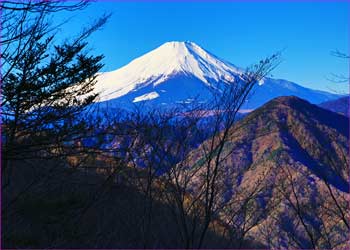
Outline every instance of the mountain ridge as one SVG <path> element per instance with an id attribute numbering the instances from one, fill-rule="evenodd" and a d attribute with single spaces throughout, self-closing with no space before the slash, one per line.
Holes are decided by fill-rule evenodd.
<path id="1" fill-rule="evenodd" d="M 349 117 L 350 116 L 349 109 L 350 96 L 346 96 L 338 99 L 325 102 L 324 102 L 318 105 L 323 108 L 337 113 L 342 114 Z"/>
<path id="2" fill-rule="evenodd" d="M 100 94 L 99 102 L 109 102 L 124 106 L 130 106 L 134 103 L 141 102 L 147 103 L 153 106 L 169 106 L 179 104 L 187 104 L 191 103 L 195 100 L 202 103 L 209 103 L 214 95 L 219 94 L 227 84 L 234 84 L 240 81 L 246 71 L 220 58 L 209 52 L 192 42 L 167 42 L 155 49 L 133 60 L 126 65 L 114 71 L 99 73 L 94 91 Z M 318 90 L 309 89 L 287 80 L 265 77 L 255 86 L 255 94 L 248 99 L 244 108 L 250 109 L 254 109 L 262 105 L 266 102 L 278 96 L 293 95 L 306 99 L 314 103 L 319 103 L 338 98 L 338 95 Z M 146 96 L 149 98 L 142 98 Z"/>

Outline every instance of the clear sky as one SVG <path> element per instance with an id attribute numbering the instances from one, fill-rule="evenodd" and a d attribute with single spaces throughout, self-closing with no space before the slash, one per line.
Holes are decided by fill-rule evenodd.
<path id="1" fill-rule="evenodd" d="M 89 24 L 94 19 L 106 12 L 113 15 L 105 27 L 89 38 L 89 43 L 94 53 L 101 53 L 105 55 L 105 64 L 104 71 L 114 70 L 168 41 L 192 41 L 219 57 L 238 66 L 245 67 L 283 48 L 283 62 L 273 73 L 274 77 L 289 80 L 310 88 L 341 92 L 349 92 L 349 84 L 336 84 L 327 80 L 331 73 L 349 75 L 349 61 L 331 56 L 331 51 L 338 50 L 349 54 L 349 14 L 350 2 L 342 1 L 308 1 L 285 2 L 271 1 L 267 2 L 257 1 L 248 1 L 244 2 L 230 1 L 211 2 L 207 1 L 157 1 L 153 2 L 149 1 L 98 1 L 92 4 L 86 9 L 79 12 L 62 14 L 56 19 L 72 17 L 68 24 L 62 27 L 60 34 L 67 36 L 79 32 L 82 26 Z"/>

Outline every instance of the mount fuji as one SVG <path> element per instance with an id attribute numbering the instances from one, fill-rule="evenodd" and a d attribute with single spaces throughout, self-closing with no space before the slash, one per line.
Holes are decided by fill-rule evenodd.
<path id="1" fill-rule="evenodd" d="M 201 102 L 206 102 L 210 101 L 213 91 L 219 90 L 220 86 L 224 84 L 232 84 L 245 72 L 244 69 L 238 67 L 219 58 L 192 42 L 167 42 L 146 54 L 132 61 L 121 68 L 114 71 L 99 73 L 97 77 L 97 83 L 94 88 L 95 93 L 99 93 L 99 102 L 113 106 L 130 107 L 136 103 L 145 103 L 154 106 L 167 106 L 177 104 L 188 104 L 194 101 Z M 280 96 L 296 96 L 317 104 L 323 102 L 338 98 L 339 95 L 317 90 L 308 89 L 290 81 L 265 77 L 255 87 L 254 93 L 246 103 L 244 108 L 249 109 L 254 109 L 274 98 Z"/>

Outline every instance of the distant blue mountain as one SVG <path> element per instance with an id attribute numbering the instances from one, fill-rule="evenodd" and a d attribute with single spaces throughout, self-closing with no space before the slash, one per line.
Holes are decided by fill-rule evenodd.
<path id="1" fill-rule="evenodd" d="M 195 44 L 191 42 L 168 42 L 148 53 L 134 60 L 127 65 L 117 70 L 98 74 L 95 92 L 100 94 L 100 100 L 102 106 L 130 108 L 137 104 L 145 105 L 151 107 L 170 107 L 176 105 L 189 105 L 194 102 L 205 103 L 210 103 L 213 95 L 220 94 L 223 88 L 229 84 L 236 84 L 241 81 L 244 70 L 219 58 Z M 280 96 L 296 96 L 307 100 L 315 104 L 336 99 L 340 97 L 339 95 L 303 87 L 295 83 L 284 80 L 269 78 L 266 77 L 257 84 L 254 90 L 254 94 L 249 97 L 243 108 L 248 109 L 255 109 L 273 98 Z"/>

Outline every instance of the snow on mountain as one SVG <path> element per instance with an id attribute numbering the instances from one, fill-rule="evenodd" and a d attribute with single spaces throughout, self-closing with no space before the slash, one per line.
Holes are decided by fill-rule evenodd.
<path id="1" fill-rule="evenodd" d="M 168 42 L 138 58 L 121 68 L 110 72 L 100 73 L 97 78 L 97 83 L 94 91 L 100 93 L 100 102 L 107 101 L 111 101 L 128 105 L 137 102 L 146 101 L 151 103 L 164 105 L 180 103 L 187 103 L 195 99 L 202 102 L 208 101 L 211 98 L 212 90 L 219 89 L 222 84 L 233 84 L 237 78 L 241 76 L 244 70 L 220 59 L 192 42 Z M 259 82 L 255 91 L 255 95 L 247 101 L 246 108 L 255 108 L 270 100 L 275 97 L 285 95 L 294 95 L 308 100 L 315 103 L 318 103 L 337 98 L 338 96 L 330 93 L 308 89 L 291 82 L 284 80 L 277 80 L 269 78 L 265 78 Z"/>
<path id="2" fill-rule="evenodd" d="M 157 92 L 151 92 L 137 97 L 135 98 L 134 98 L 133 102 L 135 102 L 133 103 L 147 100 L 151 100 L 156 98 L 160 96 L 159 95 Z"/>
<path id="3" fill-rule="evenodd" d="M 155 87 L 168 79 L 175 74 L 181 73 L 194 76 L 207 85 L 210 86 L 212 82 L 224 81 L 229 82 L 234 80 L 234 75 L 240 74 L 242 71 L 232 65 L 224 62 L 192 42 L 167 42 L 156 49 L 134 60 L 125 66 L 117 70 L 105 73 L 101 73 L 98 77 L 98 83 L 95 90 L 101 93 L 101 101 L 117 98 L 123 96 L 131 91 L 145 86 L 151 84 Z"/>

